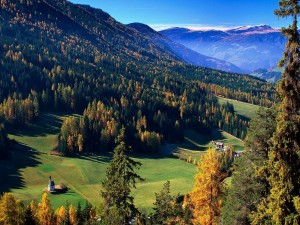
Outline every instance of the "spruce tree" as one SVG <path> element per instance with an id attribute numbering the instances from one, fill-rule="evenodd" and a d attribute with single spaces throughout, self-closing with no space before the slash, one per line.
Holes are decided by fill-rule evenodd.
<path id="1" fill-rule="evenodd" d="M 255 118 L 251 120 L 250 125 L 245 143 L 246 150 L 245 150 L 240 158 L 235 159 L 234 166 L 234 172 L 232 176 L 231 184 L 227 187 L 221 211 L 222 223 L 224 225 L 249 225 L 251 221 L 249 216 L 250 212 L 255 210 L 259 200 L 268 194 L 268 184 L 266 180 L 266 175 L 264 170 L 256 171 L 257 168 L 263 168 L 268 159 L 268 155 L 271 145 L 271 141 L 276 128 L 276 121 L 277 111 L 275 107 L 269 108 L 263 108 L 261 107 L 256 114 Z"/>
<path id="2" fill-rule="evenodd" d="M 157 225 L 158 224 L 164 224 L 164 222 L 168 219 L 176 216 L 174 207 L 176 200 L 175 196 L 172 196 L 170 192 L 170 181 L 168 181 L 164 184 L 163 188 L 160 193 L 155 193 L 156 199 L 155 203 L 154 204 L 155 206 L 154 211 L 154 219 Z"/>
<path id="3" fill-rule="evenodd" d="M 286 46 L 283 59 L 280 61 L 279 66 L 286 66 L 282 75 L 282 79 L 279 83 L 277 88 L 281 101 L 279 114 L 277 118 L 277 124 L 276 131 L 273 138 L 273 146 L 270 150 L 266 170 L 267 168 L 269 174 L 267 179 L 270 186 L 270 192 L 267 198 L 263 199 L 259 205 L 257 212 L 253 214 L 252 220 L 252 224 L 300 224 L 300 162 L 299 158 L 300 150 L 300 85 L 299 42 L 299 35 L 297 29 L 297 19 L 300 9 L 298 0 L 281 0 L 279 3 L 279 9 L 275 11 L 276 16 L 284 18 L 292 16 L 294 22 L 287 28 L 283 28 L 282 32 L 288 40 Z"/>
<path id="4" fill-rule="evenodd" d="M 115 223 L 127 225 L 133 217 L 137 215 L 138 211 L 134 204 L 134 199 L 131 195 L 131 188 L 136 188 L 136 181 L 144 181 L 134 170 L 140 167 L 142 163 L 135 161 L 125 154 L 129 151 L 130 147 L 126 145 L 125 140 L 125 128 L 123 127 L 120 131 L 120 133 L 115 140 L 116 146 L 114 149 L 113 159 L 111 161 L 107 169 L 106 174 L 106 179 L 102 183 L 103 190 L 102 195 L 104 202 L 105 212 L 103 220 L 104 220 L 104 224 L 111 224 L 111 219 L 119 220 Z M 117 214 L 118 218 L 115 218 Z"/>

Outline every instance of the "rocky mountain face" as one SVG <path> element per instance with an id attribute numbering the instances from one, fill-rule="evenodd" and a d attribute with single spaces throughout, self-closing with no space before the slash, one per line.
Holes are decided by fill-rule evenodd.
<path id="1" fill-rule="evenodd" d="M 239 68 L 233 64 L 219 59 L 203 55 L 191 49 L 186 47 L 183 45 L 170 40 L 170 39 L 154 30 L 150 27 L 144 24 L 140 23 L 132 23 L 127 25 L 127 27 L 133 28 L 141 33 L 150 39 L 154 42 L 159 44 L 167 48 L 174 53 L 180 58 L 187 63 L 192 64 L 198 66 L 210 68 L 230 72 L 241 73 L 245 73 L 245 71 Z"/>
<path id="2" fill-rule="evenodd" d="M 160 33 L 173 41 L 181 44 L 199 53 L 215 58 L 229 62 L 250 73 L 258 69 L 270 69 L 276 67 L 277 62 L 281 59 L 286 40 L 285 39 L 278 29 L 275 29 L 267 25 L 261 25 L 259 26 L 246 26 L 225 30 L 202 30 L 196 31 L 183 28 L 172 28 L 160 31 Z"/>

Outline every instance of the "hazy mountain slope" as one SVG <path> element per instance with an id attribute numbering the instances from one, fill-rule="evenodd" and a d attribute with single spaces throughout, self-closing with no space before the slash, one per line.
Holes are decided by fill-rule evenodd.
<path id="1" fill-rule="evenodd" d="M 138 23 L 132 23 L 127 25 L 127 26 L 135 29 L 143 34 L 148 37 L 155 42 L 160 44 L 168 48 L 176 54 L 180 58 L 186 62 L 194 65 L 199 66 L 231 72 L 243 73 L 246 72 L 231 63 L 221 60 L 203 55 L 186 47 L 182 45 L 172 41 L 154 30 L 148 26 L 144 24 Z"/>
<path id="2" fill-rule="evenodd" d="M 263 26 L 241 27 L 224 31 L 213 30 L 203 31 L 195 31 L 183 28 L 172 28 L 165 30 L 159 32 L 173 41 L 177 42 L 202 54 L 232 63 L 236 65 L 240 68 L 249 72 L 262 68 L 267 69 L 274 68 L 279 60 L 281 58 L 285 43 L 285 39 L 281 34 L 279 30 L 271 28 L 270 26 L 262 25 Z"/>

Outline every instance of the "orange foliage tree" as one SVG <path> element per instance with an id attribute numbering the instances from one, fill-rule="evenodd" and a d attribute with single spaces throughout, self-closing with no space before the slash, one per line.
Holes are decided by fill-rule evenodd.
<path id="1" fill-rule="evenodd" d="M 194 188 L 190 194 L 189 204 L 191 208 L 193 215 L 194 219 L 192 220 L 193 224 L 209 225 L 213 225 L 218 224 L 220 213 L 221 205 L 222 203 L 220 197 L 222 193 L 222 181 L 227 175 L 221 171 L 220 161 L 220 157 L 215 150 L 209 149 L 206 154 L 201 157 L 197 167 L 198 172 L 195 176 L 195 181 Z"/>
<path id="2" fill-rule="evenodd" d="M 41 203 L 38 204 L 38 216 L 40 224 L 41 225 L 52 225 L 53 223 L 54 218 L 53 217 L 53 210 L 50 204 L 50 201 L 48 197 L 47 193 L 44 193 L 42 197 Z"/>

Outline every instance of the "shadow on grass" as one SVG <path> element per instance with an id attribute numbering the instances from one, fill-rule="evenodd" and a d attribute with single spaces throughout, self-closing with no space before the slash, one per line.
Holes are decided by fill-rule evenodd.
<path id="1" fill-rule="evenodd" d="M 38 160 L 37 155 L 33 152 L 29 151 L 29 148 L 26 146 L 18 144 L 15 145 L 17 145 L 15 150 L 10 152 L 12 153 L 11 154 L 9 158 L 4 160 L 0 160 L 0 194 L 11 191 L 11 189 L 21 189 L 25 187 L 24 179 L 21 175 L 21 170 L 27 167 L 34 167 L 41 163 Z"/>
<path id="2" fill-rule="evenodd" d="M 179 158 L 171 154 L 170 155 L 158 153 L 131 153 L 129 154 L 128 155 L 128 156 L 138 159 L 157 159 L 172 158 L 176 159 Z"/>
<path id="3" fill-rule="evenodd" d="M 86 160 L 98 163 L 106 164 L 110 162 L 112 158 L 113 154 L 108 152 L 100 154 L 88 153 L 90 154 L 83 154 L 81 155 L 77 154 L 74 158 Z"/>
<path id="4" fill-rule="evenodd" d="M 8 133 L 12 135 L 21 136 L 30 136 L 34 137 L 41 136 L 46 136 L 50 134 L 55 134 L 59 133 L 62 122 L 62 120 L 61 116 L 63 116 L 66 114 L 62 114 L 42 113 L 33 123 L 24 125 L 12 125 L 8 126 Z"/>
<path id="5" fill-rule="evenodd" d="M 221 140 L 226 139 L 220 131 L 216 129 L 212 129 L 211 134 L 209 135 L 205 135 L 195 132 L 197 131 L 189 130 L 185 131 L 185 138 L 184 136 L 185 141 L 182 143 L 176 146 L 182 150 L 204 151 L 206 151 L 211 141 L 216 140 Z"/>

